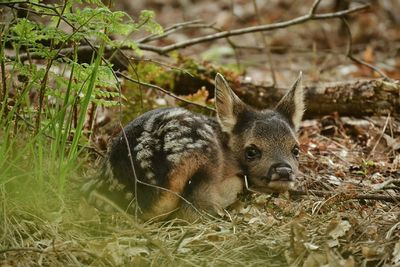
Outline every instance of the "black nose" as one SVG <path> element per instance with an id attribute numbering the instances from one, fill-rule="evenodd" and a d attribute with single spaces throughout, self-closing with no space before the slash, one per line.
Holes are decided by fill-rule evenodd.
<path id="1" fill-rule="evenodd" d="M 272 176 L 277 176 L 278 180 L 290 180 L 293 172 L 292 167 L 291 169 L 290 165 L 283 163 L 279 163 L 277 164 L 273 164 L 275 165 L 271 166 L 272 172 L 272 174 L 277 174 Z"/>

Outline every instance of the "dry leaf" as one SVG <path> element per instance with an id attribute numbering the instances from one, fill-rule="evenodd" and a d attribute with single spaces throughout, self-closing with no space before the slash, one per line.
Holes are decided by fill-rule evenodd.
<path id="1" fill-rule="evenodd" d="M 372 46 L 368 45 L 363 53 L 363 57 L 364 61 L 368 62 L 369 63 L 373 63 L 375 59 L 374 58 L 374 51 Z"/>
<path id="2" fill-rule="evenodd" d="M 327 234 L 333 238 L 334 239 L 336 239 L 345 235 L 347 231 L 351 228 L 351 224 L 346 220 L 339 220 L 335 219 L 331 221 L 327 228 Z"/>
<path id="3" fill-rule="evenodd" d="M 194 102 L 198 104 L 205 105 L 207 104 L 208 96 L 209 98 L 209 93 L 207 89 L 203 86 L 195 93 L 190 95 L 184 96 L 181 97 L 192 102 Z"/>
<path id="4" fill-rule="evenodd" d="M 371 246 L 366 246 L 362 247 L 362 254 L 365 258 L 369 259 L 374 258 L 382 254 L 383 252 L 383 247 Z"/>

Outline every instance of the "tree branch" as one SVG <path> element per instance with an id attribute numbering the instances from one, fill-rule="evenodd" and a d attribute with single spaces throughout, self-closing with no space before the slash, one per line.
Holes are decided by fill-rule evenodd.
<path id="1" fill-rule="evenodd" d="M 201 43 L 212 41 L 218 39 L 239 35 L 250 33 L 265 31 L 272 31 L 272 30 L 284 28 L 302 23 L 313 20 L 322 20 L 336 18 L 340 18 L 346 15 L 358 12 L 367 9 L 370 5 L 362 5 L 354 8 L 331 13 L 321 14 L 314 14 L 315 10 L 313 11 L 317 6 L 314 2 L 314 5 L 309 13 L 309 14 L 301 16 L 291 20 L 270 24 L 248 27 L 229 31 L 225 31 L 196 38 L 166 46 L 160 47 L 150 45 L 146 45 L 139 43 L 138 45 L 140 49 L 155 52 L 161 54 L 165 54 L 172 51 Z"/>

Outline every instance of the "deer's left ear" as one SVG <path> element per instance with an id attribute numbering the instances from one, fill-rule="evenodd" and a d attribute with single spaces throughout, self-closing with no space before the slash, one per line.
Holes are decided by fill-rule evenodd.
<path id="1" fill-rule="evenodd" d="M 301 71 L 300 74 L 288 93 L 284 96 L 276 106 L 275 110 L 287 118 L 292 125 L 295 130 L 298 131 L 304 112 L 305 108 L 304 99 L 304 92 L 301 83 L 302 75 Z"/>
<path id="2" fill-rule="evenodd" d="M 245 105 L 233 91 L 229 86 L 227 82 L 222 75 L 218 73 L 215 79 L 215 100 L 217 115 L 217 117 L 224 132 L 230 133 L 236 124 L 238 115 L 240 111 L 244 109 Z"/>

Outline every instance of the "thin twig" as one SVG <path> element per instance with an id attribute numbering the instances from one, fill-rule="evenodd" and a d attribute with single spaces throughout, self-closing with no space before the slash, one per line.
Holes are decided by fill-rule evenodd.
<path id="1" fill-rule="evenodd" d="M 322 0 L 318 0 L 314 1 L 314 2 L 311 9 L 310 8 L 310 13 L 308 14 L 313 15 L 315 14 L 318 7 L 321 1 Z"/>
<path id="2" fill-rule="evenodd" d="M 2 92 L 0 92 L 0 106 L 1 104 L 5 105 L 0 108 L 0 114 L 2 114 L 2 108 L 4 111 L 4 115 L 7 116 L 8 112 L 7 97 L 8 99 L 7 92 L 7 85 L 5 69 L 5 65 L 4 48 L 4 44 L 2 41 L 0 44 L 0 60 L 1 76 Z M 1 26 L 0 38 L 1 40 L 5 29 L 5 28 L 4 24 L 2 28 Z"/>
<path id="3" fill-rule="evenodd" d="M 154 41 L 160 39 L 164 38 L 180 30 L 196 28 L 208 28 L 212 27 L 215 23 L 209 23 L 207 24 L 202 22 L 204 21 L 201 20 L 193 20 L 195 21 L 190 21 L 186 22 L 178 23 L 166 28 L 162 34 L 152 34 L 141 39 L 137 40 L 137 43 L 145 43 Z"/>
<path id="4" fill-rule="evenodd" d="M 295 196 L 312 195 L 319 197 L 331 197 L 336 195 L 346 200 L 354 199 L 365 200 L 373 200 L 391 202 L 400 202 L 400 196 L 390 196 L 379 194 L 361 194 L 350 192 L 339 192 L 341 193 L 335 192 L 331 192 L 319 190 L 290 190 L 289 192 L 293 195 Z"/>
<path id="5" fill-rule="evenodd" d="M 134 164 L 130 147 L 130 144 L 124 128 L 120 122 L 120 127 L 122 130 L 122 132 L 126 146 L 128 152 L 128 156 L 133 174 L 134 182 L 134 188 L 135 202 L 136 200 L 135 207 L 135 220 L 137 220 L 138 214 L 139 205 L 137 199 L 138 194 L 137 193 L 137 189 L 138 189 L 137 185 L 139 181 L 139 180 L 137 176 L 136 171 Z M 126 207 L 129 208 L 129 207 L 130 206 Z"/>
<path id="6" fill-rule="evenodd" d="M 390 119 L 391 118 L 390 114 L 390 112 L 387 116 L 385 123 L 383 127 L 380 135 L 375 143 L 375 144 L 372 149 L 369 153 L 367 157 L 368 160 L 374 152 L 383 136 L 384 135 Z"/>
<path id="7" fill-rule="evenodd" d="M 352 35 L 349 24 L 346 18 L 345 17 L 341 17 L 342 22 L 345 27 L 348 37 L 348 44 L 347 57 L 353 61 L 357 63 L 365 66 L 371 69 L 376 72 L 387 81 L 394 82 L 391 78 L 390 78 L 381 70 L 377 67 L 369 63 L 357 58 L 353 56 L 352 39 Z"/>

